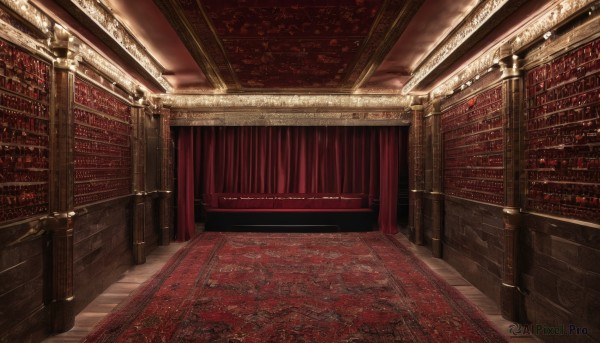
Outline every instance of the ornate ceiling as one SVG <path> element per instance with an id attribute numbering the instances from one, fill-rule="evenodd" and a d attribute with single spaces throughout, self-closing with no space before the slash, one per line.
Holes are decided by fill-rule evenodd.
<path id="1" fill-rule="evenodd" d="M 268 90 L 289 91 L 324 89 L 349 90 L 354 88 L 370 75 L 368 71 L 386 55 L 397 38 L 402 32 L 423 1 L 348 0 L 344 1 L 302 0 L 223 1 L 218 0 L 188 1 L 184 0 L 154 0 L 158 5 L 212 83 L 216 86 L 232 91 Z"/>
<path id="2" fill-rule="evenodd" d="M 16 0 L 34 3 L 64 26 L 136 77 L 152 91 L 179 94 L 342 94 L 346 93 L 405 94 L 424 94 L 465 68 L 474 73 L 487 66 L 473 64 L 474 59 L 503 41 L 510 35 L 524 27 L 527 20 L 553 7 L 562 8 L 565 0 L 542 1 L 508 0 L 151 0 L 123 1 L 119 0 Z"/>

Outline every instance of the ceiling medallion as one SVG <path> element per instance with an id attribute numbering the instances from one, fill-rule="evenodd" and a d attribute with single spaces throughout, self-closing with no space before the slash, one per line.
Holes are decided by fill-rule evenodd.
<path id="1" fill-rule="evenodd" d="M 168 94 L 161 97 L 165 106 L 181 109 L 203 109 L 207 111 L 221 111 L 226 108 L 231 110 L 242 109 L 253 109 L 257 111 L 263 111 L 267 109 L 293 109 L 314 111 L 316 109 L 323 112 L 332 111 L 342 111 L 394 110 L 409 108 L 412 97 L 395 95 L 374 95 L 370 94 L 360 95 L 343 94 L 339 95 L 250 95 L 233 94 L 225 95 L 182 95 Z"/>
<path id="2" fill-rule="evenodd" d="M 460 25 L 443 44 L 435 49 L 433 54 L 427 57 L 425 61 L 417 68 L 412 77 L 406 84 L 403 89 L 403 94 L 408 94 L 424 79 L 434 70 L 479 29 L 487 21 L 509 1 L 507 0 L 490 0 L 475 8 Z"/>
<path id="3" fill-rule="evenodd" d="M 71 0 L 69 1 L 96 23 L 102 29 L 111 36 L 113 40 L 142 66 L 167 92 L 172 91 L 172 87 L 162 75 L 164 69 L 160 65 L 133 36 L 128 30 L 113 14 L 113 13 L 97 0 Z"/>
<path id="4" fill-rule="evenodd" d="M 548 9 L 546 12 L 527 24 L 513 35 L 501 41 L 471 62 L 463 69 L 456 74 L 439 85 L 431 93 L 432 97 L 444 96 L 450 94 L 453 90 L 458 88 L 468 80 L 476 79 L 478 75 L 482 75 L 490 71 L 491 68 L 498 63 L 496 53 L 499 48 L 508 44 L 510 45 L 513 53 L 517 52 L 521 49 L 531 44 L 558 25 L 576 13 L 597 0 L 563 0 Z"/>

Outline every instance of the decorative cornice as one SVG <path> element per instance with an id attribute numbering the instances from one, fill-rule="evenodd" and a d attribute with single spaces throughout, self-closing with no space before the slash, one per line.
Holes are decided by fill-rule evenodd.
<path id="1" fill-rule="evenodd" d="M 403 88 L 403 94 L 408 94 L 422 81 L 430 74 L 444 61 L 472 36 L 476 33 L 479 28 L 491 18 L 505 5 L 510 1 L 506 0 L 489 0 L 475 8 L 450 36 L 428 56 L 424 62 L 417 68 L 412 77 Z"/>
<path id="2" fill-rule="evenodd" d="M 493 66 L 498 62 L 495 59 L 495 50 L 489 50 L 474 61 L 468 64 L 468 66 L 452 77 L 439 85 L 431 92 L 431 97 L 444 96 L 451 94 L 455 88 L 456 89 L 469 80 L 474 79 L 479 79 L 483 75 L 493 70 Z"/>
<path id="3" fill-rule="evenodd" d="M 560 55 L 564 54 L 565 49 L 587 43 L 600 37 L 600 12 L 596 12 L 590 20 L 578 26 L 559 36 L 552 35 L 550 32 L 544 33 L 548 38 L 542 45 L 538 46 L 527 53 L 524 57 L 524 63 L 523 68 L 528 70 L 540 64 L 556 58 Z M 600 6 L 600 0 L 596 3 Z"/>
<path id="4" fill-rule="evenodd" d="M 195 24 L 202 26 L 199 30 L 195 30 L 189 22 L 185 19 L 184 12 L 180 5 L 179 1 L 169 0 L 154 0 L 155 3 L 175 30 L 211 85 L 217 90 L 222 92 L 226 92 L 230 86 L 240 87 L 236 79 L 229 63 L 223 52 L 222 46 L 218 39 L 213 27 L 205 20 Z M 201 5 L 198 10 L 202 18 L 207 18 Z M 212 54 L 208 52 L 212 50 Z M 223 70 L 227 72 L 220 72 Z"/>
<path id="5" fill-rule="evenodd" d="M 119 68 L 112 62 L 107 59 L 103 56 L 96 52 L 93 48 L 86 44 L 82 44 L 80 48 L 79 54 L 83 61 L 84 61 L 99 72 L 120 85 L 125 90 L 130 93 L 135 93 L 139 86 L 133 79 L 127 76 L 128 74 Z"/>
<path id="6" fill-rule="evenodd" d="M 128 74 L 102 55 L 96 52 L 93 48 L 86 44 L 80 43 L 79 50 L 75 58 L 70 65 L 74 65 L 79 61 L 83 61 L 95 69 L 109 79 L 115 82 L 126 91 L 132 94 L 136 93 L 141 87 L 140 83 L 128 76 Z M 56 43 L 56 39 L 52 39 L 38 40 L 14 28 L 11 24 L 0 20 L 0 36 L 8 41 L 32 52 L 44 58 L 49 61 L 58 62 L 59 58 L 53 55 L 51 50 L 51 46 Z M 58 25 L 54 30 L 48 32 L 49 37 L 57 30 L 61 30 Z M 36 12 L 40 14 L 40 18 L 45 17 L 41 12 Z M 30 4 L 29 9 L 35 9 Z M 0 0 L 4 3 L 6 0 Z M 46 18 L 49 24 L 50 20 Z"/>
<path id="7" fill-rule="evenodd" d="M 34 53 L 42 56 L 49 61 L 53 60 L 53 57 L 50 52 L 46 41 L 40 41 L 33 38 L 16 29 L 10 24 L 0 20 L 0 37 L 4 38 L 10 42 L 23 48 L 29 50 Z"/>
<path id="8" fill-rule="evenodd" d="M 369 36 L 360 53 L 357 62 L 346 77 L 346 80 L 352 82 L 351 89 L 356 90 L 360 88 L 369 79 L 391 50 L 414 16 L 424 1 L 420 0 L 416 1 L 386 1 L 380 13 L 397 11 L 398 15 L 394 18 L 380 14 L 378 20 L 385 20 L 385 22 L 375 24 L 374 27 L 388 27 L 387 32 L 380 32 L 376 33 L 372 32 Z M 381 40 L 377 39 L 379 34 L 383 37 Z"/>
<path id="9" fill-rule="evenodd" d="M 548 11 L 534 21 L 529 23 L 516 34 L 511 41 L 513 51 L 516 52 L 541 38 L 545 33 L 550 31 L 557 26 L 589 5 L 600 2 L 596 0 L 564 0 L 559 2 Z"/>
<path id="10" fill-rule="evenodd" d="M 33 26 L 43 34 L 48 36 L 50 33 L 52 22 L 49 18 L 37 8 L 29 3 L 28 0 L 0 0 L 0 4 L 1 3 L 26 21 Z"/>
<path id="11" fill-rule="evenodd" d="M 114 15 L 100 0 L 60 0 L 59 3 L 64 6 L 72 15 L 81 20 L 80 12 L 95 24 L 95 31 L 101 31 L 120 47 L 120 49 L 128 55 L 131 62 L 140 66 L 137 70 L 141 70 L 143 74 L 147 74 L 153 82 L 159 85 L 167 92 L 172 91 L 172 87 L 162 75 L 164 68 L 150 55 L 146 49 Z M 109 42 L 107 45 L 115 46 Z"/>
<path id="12" fill-rule="evenodd" d="M 179 95 L 172 94 L 162 96 L 164 106 L 180 109 L 189 109 L 210 111 L 230 111 L 244 109 L 255 111 L 262 111 L 266 109 L 308 111 L 326 112 L 337 111 L 345 112 L 375 110 L 379 111 L 404 109 L 409 107 L 412 98 L 407 96 L 393 95 L 348 95 L 344 94 L 336 95 L 279 95 L 275 94 L 267 95 L 234 94 L 226 95 Z"/>
<path id="13" fill-rule="evenodd" d="M 184 110 L 171 112 L 170 121 L 170 126 L 406 126 L 410 125 L 410 115 L 408 111 L 380 112 L 304 112 L 300 113 L 296 112 L 200 112 Z"/>
<path id="14" fill-rule="evenodd" d="M 563 0 L 558 2 L 542 14 L 528 23 L 514 34 L 499 42 L 472 61 L 463 69 L 450 78 L 438 85 L 431 93 L 432 97 L 450 95 L 454 90 L 460 87 L 470 80 L 476 80 L 480 76 L 485 74 L 498 64 L 498 52 L 500 48 L 507 45 L 511 47 L 512 53 L 517 53 L 541 38 L 545 33 L 550 31 L 586 7 L 598 1 L 596 0 Z"/>

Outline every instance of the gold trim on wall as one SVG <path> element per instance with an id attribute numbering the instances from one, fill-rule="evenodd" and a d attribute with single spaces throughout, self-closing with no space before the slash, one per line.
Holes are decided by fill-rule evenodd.
<path id="1" fill-rule="evenodd" d="M 412 77 L 406 84 L 403 89 L 403 94 L 408 94 L 422 82 L 427 77 L 432 73 L 452 54 L 458 49 L 488 21 L 510 1 L 506 0 L 489 0 L 477 6 L 465 19 L 440 45 L 436 47 L 422 63 L 415 70 Z"/>
<path id="2" fill-rule="evenodd" d="M 472 61 L 463 69 L 456 72 L 454 75 L 437 85 L 431 92 L 432 97 L 444 96 L 450 94 L 456 89 L 467 82 L 476 79 L 478 75 L 482 75 L 498 63 L 497 51 L 502 47 L 510 47 L 513 53 L 518 53 L 530 46 L 542 38 L 545 33 L 549 32 L 582 10 L 594 3 L 600 3 L 598 0 L 563 0 L 557 2 L 540 15 L 527 23 L 512 35 L 499 42 Z M 409 89 L 406 88 L 402 91 L 404 92 Z"/>
<path id="3" fill-rule="evenodd" d="M 325 113 L 307 112 L 298 113 L 293 112 L 208 112 L 184 111 L 175 111 L 170 114 L 170 126 L 410 126 L 410 112 L 406 111 L 386 112 L 329 112 Z"/>
<path id="4" fill-rule="evenodd" d="M 28 0 L 0 0 L 3 5 L 25 20 L 31 25 L 41 32 L 44 35 L 49 36 L 51 30 L 52 22 L 49 17 L 42 13 L 39 9 L 28 2 Z"/>
<path id="5" fill-rule="evenodd" d="M 162 76 L 164 69 L 146 49 L 134 36 L 121 21 L 119 21 L 109 9 L 104 4 L 97 0 L 55 0 L 60 4 L 74 17 L 84 25 L 120 56 L 130 63 L 137 71 L 151 82 L 166 92 L 172 91 L 172 87 L 166 79 Z"/>
<path id="6" fill-rule="evenodd" d="M 318 112 L 339 111 L 343 112 L 354 111 L 395 111 L 409 108 L 412 97 L 399 95 L 379 95 L 369 94 L 353 95 L 347 94 L 325 95 L 290 95 L 270 94 L 264 95 L 260 94 L 192 95 L 165 94 L 160 97 L 164 106 L 176 109 L 191 109 L 210 112 L 215 111 L 222 111 L 226 109 L 255 111 L 274 110 L 292 110 L 292 112 Z"/>
<path id="7" fill-rule="evenodd" d="M 48 45 L 46 41 L 40 41 L 35 39 L 16 29 L 9 23 L 7 23 L 0 19 L 0 37 L 24 49 L 28 50 L 32 53 L 40 56 L 49 61 L 53 61 L 55 59 L 52 55 Z"/>
<path id="8" fill-rule="evenodd" d="M 409 111 L 412 97 L 393 95 L 347 95 L 343 94 L 329 95 L 261 95 L 257 94 L 247 95 L 231 94 L 229 95 L 164 95 L 159 98 L 164 106 L 171 108 L 170 122 L 172 126 L 406 126 L 410 125 L 410 116 Z"/>

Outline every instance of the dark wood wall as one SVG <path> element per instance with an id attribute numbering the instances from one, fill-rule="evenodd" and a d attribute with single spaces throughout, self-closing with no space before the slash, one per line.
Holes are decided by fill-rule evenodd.
<path id="1" fill-rule="evenodd" d="M 444 244 L 444 259 L 463 274 L 468 280 L 499 304 L 500 300 L 500 289 L 502 273 L 502 264 L 504 249 L 502 238 L 502 231 L 504 227 L 502 208 L 482 203 L 475 203 L 461 198 L 445 197 L 445 215 L 444 219 L 445 227 L 443 238 Z"/>
<path id="2" fill-rule="evenodd" d="M 15 25 L 16 31 L 0 32 L 0 116 L 2 120 L 0 181 L 0 342 L 38 342 L 52 333 L 70 330 L 75 315 L 135 263 L 143 263 L 147 254 L 160 244 L 168 244 L 170 236 L 170 183 L 163 178 L 170 176 L 161 171 L 161 164 L 170 167 L 167 150 L 168 116 L 152 113 L 149 102 L 136 98 L 104 75 L 99 74 L 91 65 L 81 63 L 74 69 L 56 62 L 52 56 L 56 53 L 51 46 L 41 53 L 19 45 L 21 35 L 36 38 L 35 33 L 20 26 L 19 19 L 0 9 L 0 14 Z M 137 212 L 133 200 L 141 200 L 143 210 Z M 29 83 L 31 76 L 39 78 L 32 89 Z M 25 62 L 14 63 L 15 56 Z"/>
<path id="3" fill-rule="evenodd" d="M 600 229 L 571 222 L 531 214 L 525 216 L 522 236 L 523 246 L 522 272 L 525 307 L 527 320 L 533 323 L 544 323 L 549 326 L 558 327 L 563 326 L 568 330 L 570 325 L 580 328 L 586 328 L 590 334 L 589 338 L 578 337 L 581 342 L 600 341 L 600 248 Z M 547 337 L 548 342 L 562 342 L 565 337 Z"/>
<path id="4" fill-rule="evenodd" d="M 425 131 L 423 136 L 424 142 L 424 152 L 425 156 L 424 161 L 424 182 L 423 211 L 424 214 L 423 219 L 423 244 L 431 247 L 432 243 L 433 231 L 432 229 L 434 224 L 432 215 L 425 215 L 433 213 L 433 198 L 431 194 L 433 187 L 434 168 L 433 163 L 433 125 L 434 119 L 432 113 L 433 109 L 430 107 L 425 111 L 424 126 Z"/>
<path id="5" fill-rule="evenodd" d="M 145 232 L 146 250 L 152 250 L 160 243 L 160 222 L 159 213 L 160 201 L 159 196 L 161 195 L 156 191 L 161 189 L 160 183 L 161 173 L 161 167 L 160 163 L 161 153 L 160 146 L 161 148 L 160 125 L 160 117 L 151 115 L 145 117 L 146 148 L 145 175 L 145 188 L 148 193 L 145 203 L 146 212 L 145 215 Z"/>
<path id="6" fill-rule="evenodd" d="M 441 216 L 442 257 L 472 283 L 495 301 L 508 318 L 525 324 L 584 331 L 588 334 L 569 335 L 569 341 L 591 342 L 600 340 L 600 224 L 597 217 L 600 212 L 600 156 L 598 132 L 600 128 L 600 85 L 598 17 L 586 16 L 564 26 L 557 35 L 520 53 L 519 72 L 502 70 L 502 64 L 467 88 L 458 90 L 452 96 L 430 101 L 426 107 L 423 139 L 425 160 L 422 177 L 425 183 L 425 194 L 423 198 L 423 243 L 436 253 L 432 240 L 436 227 L 435 215 Z M 500 166 L 507 171 L 502 177 L 503 187 L 498 189 L 499 199 L 468 198 L 479 193 L 480 189 L 469 190 L 469 182 L 453 189 L 452 183 L 465 175 L 475 181 L 485 178 L 472 172 L 481 169 L 481 159 L 473 166 L 469 154 L 457 164 L 444 133 L 443 120 L 440 129 L 441 148 L 444 152 L 442 169 L 436 170 L 434 161 L 435 139 L 427 138 L 434 134 L 434 118 L 437 110 L 443 119 L 446 112 L 466 101 L 475 106 L 481 93 L 494 87 L 502 87 L 503 97 L 502 101 L 503 141 L 512 145 L 500 150 Z M 444 180 L 441 211 L 435 209 L 435 197 L 430 186 L 430 180 Z M 545 342 L 564 342 L 566 335 L 540 335 Z M 513 281 L 515 293 L 507 297 L 506 280 Z M 472 153 L 473 157 L 485 156 L 488 149 L 482 154 Z M 465 141 L 477 130 L 464 135 Z M 439 108 L 433 105 L 435 101 L 441 102 Z M 511 272 L 516 277 L 506 278 Z M 462 171 L 457 174 L 455 166 Z"/>
<path id="7" fill-rule="evenodd" d="M 38 341 L 45 336 L 47 312 L 44 302 L 45 266 L 48 261 L 47 245 L 48 238 L 44 231 L 36 232 L 30 231 L 41 229 L 38 222 L 34 221 L 0 229 L 0 342 Z"/>
<path id="8" fill-rule="evenodd" d="M 497 121 L 502 115 L 500 103 L 505 100 L 499 94 L 501 88 L 499 80 L 501 73 L 495 70 L 482 78 L 478 84 L 441 102 L 440 138 L 443 160 L 441 164 L 442 170 L 436 174 L 426 169 L 425 181 L 439 177 L 444 191 L 444 199 L 441 215 L 443 226 L 441 238 L 443 243 L 443 258 L 461 273 L 468 280 L 499 304 L 501 300 L 502 271 L 504 252 L 503 232 L 504 226 L 502 207 L 484 199 L 493 193 L 503 197 L 502 179 L 491 178 L 488 173 L 502 171 L 502 150 L 491 151 L 487 149 L 489 138 L 481 136 L 494 132 L 496 140 L 503 139 L 499 134 L 503 125 Z M 431 230 L 427 225 L 433 225 L 433 198 L 430 193 L 426 198 L 429 205 L 424 206 L 425 232 L 426 238 Z M 489 182 L 499 185 L 498 191 L 490 192 L 476 182 Z M 425 141 L 427 151 L 433 151 L 431 138 Z M 426 160 L 426 165 L 433 165 L 433 153 Z M 500 165 L 491 163 L 491 159 L 500 156 Z M 444 127 L 444 123 L 452 123 L 455 127 Z M 463 132 L 464 127 L 471 128 Z M 425 243 L 430 243 L 429 239 L 425 239 Z M 481 125 L 482 121 L 490 124 Z"/>
<path id="9" fill-rule="evenodd" d="M 44 222 L 49 210 L 49 177 L 50 111 L 51 99 L 49 91 L 52 75 L 50 63 L 0 36 L 0 114 L 2 122 L 0 141 L 0 336 L 0 342 L 37 341 L 44 337 L 47 327 L 48 310 L 46 306 L 50 291 L 48 287 L 50 247 L 48 230 Z M 36 87 L 29 87 L 23 76 L 27 71 L 36 82 Z M 32 33 L 25 27 L 19 26 L 15 20 L 17 31 L 25 35 Z M 12 19 L 8 13 L 0 9 L 0 17 Z"/>
<path id="10" fill-rule="evenodd" d="M 133 264 L 131 235 L 132 205 L 130 196 L 84 207 L 77 210 L 74 226 L 74 277 L 75 313 L 79 312 L 92 300 L 103 291 Z"/>
<path id="11" fill-rule="evenodd" d="M 520 252 L 521 284 L 524 295 L 524 318 L 531 323 L 542 323 L 549 327 L 559 327 L 568 332 L 587 331 L 587 335 L 570 335 L 570 340 L 583 342 L 600 341 L 600 213 L 600 74 L 600 36 L 598 29 L 600 18 L 596 17 L 583 24 L 568 25 L 562 33 L 544 43 L 540 50 L 534 50 L 526 56 L 525 97 L 524 145 L 522 182 L 524 215 L 522 219 Z M 548 335 L 543 338 L 550 342 L 562 342 L 564 337 Z M 553 58 L 542 58 L 541 51 Z"/>

